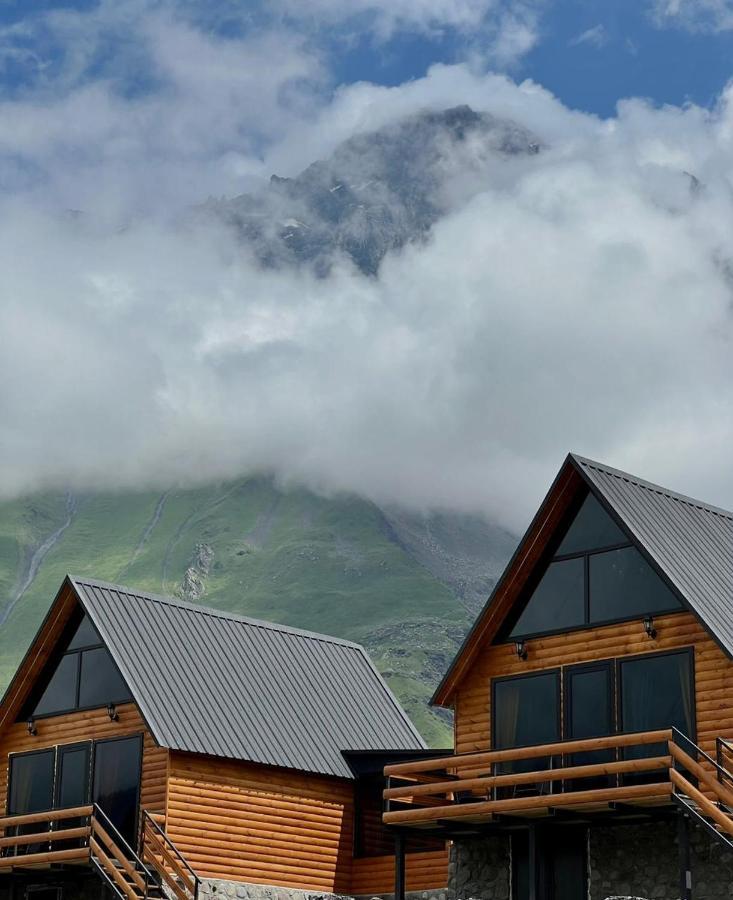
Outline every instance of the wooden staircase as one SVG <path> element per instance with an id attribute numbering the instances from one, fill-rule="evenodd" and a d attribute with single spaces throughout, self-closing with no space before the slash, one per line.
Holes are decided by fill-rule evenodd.
<path id="1" fill-rule="evenodd" d="M 25 815 L 0 818 L 0 826 L 6 833 L 0 840 L 0 873 L 48 868 L 54 864 L 90 866 L 121 900 L 198 900 L 200 882 L 197 875 L 154 817 L 144 811 L 142 817 L 140 854 L 136 853 L 99 806 L 95 804 L 85 806 Z"/>
<path id="2" fill-rule="evenodd" d="M 717 761 L 711 757 L 679 731 L 673 728 L 673 736 L 669 743 L 669 751 L 674 763 L 669 776 L 673 786 L 672 799 L 690 821 L 705 830 L 733 851 L 733 773 L 724 765 L 728 748 L 733 752 L 733 747 L 725 739 L 717 738 Z"/>

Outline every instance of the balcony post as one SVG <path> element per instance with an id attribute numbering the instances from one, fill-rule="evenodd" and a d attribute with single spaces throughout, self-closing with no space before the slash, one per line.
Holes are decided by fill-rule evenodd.
<path id="1" fill-rule="evenodd" d="M 394 900 L 405 900 L 406 881 L 405 872 L 405 835 L 399 832 L 395 834 L 395 877 Z"/>
<path id="2" fill-rule="evenodd" d="M 528 900 L 539 900 L 539 879 L 538 852 L 537 829 L 535 825 L 530 825 L 528 836 L 528 871 L 529 891 Z"/>
<path id="3" fill-rule="evenodd" d="M 681 809 L 678 814 L 678 834 L 679 856 L 680 878 L 680 896 L 681 900 L 692 900 L 692 878 L 691 865 L 689 831 L 689 818 Z"/>

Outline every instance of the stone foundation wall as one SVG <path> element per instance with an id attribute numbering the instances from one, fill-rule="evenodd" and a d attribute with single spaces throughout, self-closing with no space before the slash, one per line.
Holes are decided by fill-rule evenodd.
<path id="1" fill-rule="evenodd" d="M 679 867 L 677 822 L 672 821 L 636 825 L 594 828 L 590 831 L 588 869 L 589 900 L 607 900 L 611 898 L 640 898 L 644 900 L 679 900 Z M 461 841 L 453 844 L 449 869 L 449 897 L 453 900 L 513 900 L 510 879 L 511 859 L 509 838 L 492 836 Z M 733 895 L 733 853 L 700 828 L 690 824 L 692 883 L 693 900 L 729 900 Z"/>
<path id="2" fill-rule="evenodd" d="M 614 896 L 642 897 L 646 900 L 676 900 L 679 896 L 679 866 L 677 822 L 661 822 L 642 825 L 595 829 L 591 830 L 589 867 L 590 875 L 590 900 L 602 900 Z M 691 824 L 690 833 L 692 881 L 692 895 L 695 900 L 720 900 L 733 896 L 733 851 L 727 849 L 702 829 Z"/>
<path id="3" fill-rule="evenodd" d="M 508 836 L 491 836 L 455 842 L 451 848 L 448 882 L 450 900 L 467 900 L 467 898 L 480 898 L 480 900 L 510 900 L 510 842 Z"/>
<path id="4" fill-rule="evenodd" d="M 368 898 L 354 898 L 320 892 L 310 892 L 298 889 L 267 885 L 236 882 L 214 879 L 202 879 L 198 900 L 369 900 L 373 897 L 382 900 L 391 900 L 393 894 L 377 895 L 368 895 Z M 448 900 L 447 890 L 407 892 L 405 900 Z"/>

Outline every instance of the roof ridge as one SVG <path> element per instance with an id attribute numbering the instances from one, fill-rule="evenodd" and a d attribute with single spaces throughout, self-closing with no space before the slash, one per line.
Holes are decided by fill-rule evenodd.
<path id="1" fill-rule="evenodd" d="M 603 472 L 616 478 L 624 480 L 641 488 L 655 492 L 674 500 L 705 511 L 717 516 L 733 521 L 733 512 L 698 499 L 674 491 L 656 483 L 648 481 L 635 475 L 574 453 L 569 455 L 581 465 Z"/>
<path id="2" fill-rule="evenodd" d="M 123 594 L 201 614 L 275 631 L 356 649 L 366 653 L 362 644 L 334 636 L 260 619 L 227 612 L 216 608 L 179 600 L 169 596 L 154 593 L 103 580 L 86 577 L 77 577 L 67 573 L 67 576 L 74 585 L 78 585 L 111 589 Z"/>

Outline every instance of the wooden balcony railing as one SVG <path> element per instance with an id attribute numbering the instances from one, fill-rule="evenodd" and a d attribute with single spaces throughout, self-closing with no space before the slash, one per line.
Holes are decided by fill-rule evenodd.
<path id="1" fill-rule="evenodd" d="M 537 746 L 456 755 L 391 765 L 384 768 L 388 781 L 384 796 L 386 803 L 384 818 L 385 824 L 423 826 L 446 820 L 484 821 L 501 814 L 535 814 L 554 808 L 588 808 L 594 804 L 639 803 L 650 805 L 671 801 L 673 790 L 670 772 L 674 762 L 669 747 L 673 737 L 673 729 L 631 734 L 620 734 L 587 740 L 569 741 Z M 609 761 L 573 765 L 573 756 L 605 751 Z M 539 759 L 541 767 L 529 771 L 526 762 Z M 518 763 L 522 771 L 510 771 Z"/>
<path id="2" fill-rule="evenodd" d="M 91 833 L 90 818 L 94 808 L 91 805 L 17 816 L 0 817 L 0 828 L 5 829 L 5 836 L 0 839 L 0 870 L 20 866 L 43 865 L 54 862 L 75 862 L 89 860 L 89 840 Z M 64 823 L 72 819 L 71 828 Z M 69 847 L 68 841 L 76 846 Z M 81 820 L 83 825 L 76 824 Z"/>

